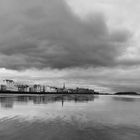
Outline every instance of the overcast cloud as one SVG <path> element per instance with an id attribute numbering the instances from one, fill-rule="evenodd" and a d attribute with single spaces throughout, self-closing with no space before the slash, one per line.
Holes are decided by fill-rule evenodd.
<path id="1" fill-rule="evenodd" d="M 75 15 L 65 1 L 61 0 L 42 0 L 38 1 L 32 0 L 25 1 L 21 0 L 12 0 L 13 4 L 4 12 L 1 11 L 1 19 L 3 24 L 1 25 L 0 42 L 1 47 L 0 48 L 1 57 L 0 66 L 3 67 L 13 69 L 24 69 L 32 67 L 37 68 L 44 68 L 48 67 L 55 68 L 80 67 L 95 66 L 112 66 L 116 64 L 116 58 L 121 55 L 121 54 L 125 48 L 125 43 L 129 42 L 130 35 L 129 31 L 125 29 L 112 30 L 110 31 L 107 25 L 105 17 L 102 13 L 93 13 L 88 16 L 86 20 L 82 20 Z M 6 0 L 8 5 L 10 0 Z"/>
<path id="2" fill-rule="evenodd" d="M 63 82 L 64 81 L 72 84 L 76 79 L 76 85 L 86 85 L 114 91 L 126 90 L 130 89 L 138 91 L 138 73 L 140 62 L 139 52 L 140 52 L 138 40 L 140 33 L 136 31 L 139 21 L 137 21 L 138 15 L 138 10 L 137 3 L 133 2 L 133 0 L 127 0 L 124 2 L 114 0 L 114 2 L 109 0 L 105 1 L 101 0 L 100 1 L 96 0 L 68 0 L 70 1 L 62 0 L 27 0 L 29 1 L 21 0 L 0 0 L 0 62 L 1 72 L 6 75 L 1 78 L 7 78 L 5 77 L 13 78 L 26 77 L 26 79 L 35 79 L 39 81 L 53 79 Z M 132 80 L 137 84 L 131 84 L 132 78 L 121 71 L 123 67 L 130 74 L 136 69 L 136 74 Z M 130 5 L 132 5 L 133 10 L 129 9 Z M 117 73 L 118 79 L 113 75 Z M 58 73 L 57 77 L 55 73 Z"/>

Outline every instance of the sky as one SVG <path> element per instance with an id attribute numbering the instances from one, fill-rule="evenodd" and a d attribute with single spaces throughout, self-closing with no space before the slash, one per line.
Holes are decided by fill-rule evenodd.
<path id="1" fill-rule="evenodd" d="M 0 79 L 12 79 L 28 83 L 37 83 L 50 84 L 56 86 L 62 86 L 65 81 L 67 87 L 86 87 L 95 89 L 96 91 L 112 93 L 122 91 L 131 91 L 140 92 L 140 55 L 139 57 L 140 49 L 139 45 L 140 43 L 140 30 L 139 32 L 140 24 L 140 1 L 138 0 L 69 0 L 27 0 L 29 1 L 21 0 L 0 0 L 0 22 L 1 20 L 0 29 Z"/>

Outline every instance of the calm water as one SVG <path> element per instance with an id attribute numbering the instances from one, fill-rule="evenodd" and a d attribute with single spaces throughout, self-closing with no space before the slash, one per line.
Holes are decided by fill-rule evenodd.
<path id="1" fill-rule="evenodd" d="M 85 99 L 78 99 L 72 100 L 60 98 L 59 99 L 55 98 L 53 99 L 48 96 L 0 96 L 0 140 L 140 140 L 140 98 L 135 96 L 95 96 L 95 98 Z"/>

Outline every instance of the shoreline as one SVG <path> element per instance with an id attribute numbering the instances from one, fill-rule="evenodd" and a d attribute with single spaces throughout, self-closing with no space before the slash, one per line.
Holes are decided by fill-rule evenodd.
<path id="1" fill-rule="evenodd" d="M 81 94 L 94 95 L 94 93 L 86 92 L 81 93 L 77 92 L 71 92 L 73 93 L 65 92 L 23 92 L 9 91 L 0 91 L 0 95 L 3 94 L 7 95 L 6 94 L 12 95 L 13 94 L 18 95 L 16 94 L 23 95 L 43 95 L 54 94 L 52 95 L 57 94 L 55 95 L 59 94 L 58 95 L 60 94 L 69 95 L 77 94 Z"/>

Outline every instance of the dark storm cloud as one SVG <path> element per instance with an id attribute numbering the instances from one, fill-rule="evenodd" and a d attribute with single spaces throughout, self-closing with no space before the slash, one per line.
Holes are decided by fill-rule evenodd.
<path id="1" fill-rule="evenodd" d="M 6 0 L 6 4 L 13 3 L 6 12 L 5 9 L 0 16 L 0 18 L 2 21 L 0 28 L 0 67 L 3 67 L 15 69 L 25 69 L 30 67 L 41 68 L 49 67 L 54 68 L 80 67 L 91 66 L 112 66 L 116 64 L 116 58 L 120 55 L 124 48 L 125 44 L 128 40 L 130 36 L 129 32 L 125 30 L 120 30 L 110 31 L 110 30 L 106 23 L 106 20 L 102 14 L 96 13 L 89 16 L 84 20 L 73 14 L 71 10 L 63 0 L 30 0 L 26 1 L 20 0 Z"/>

